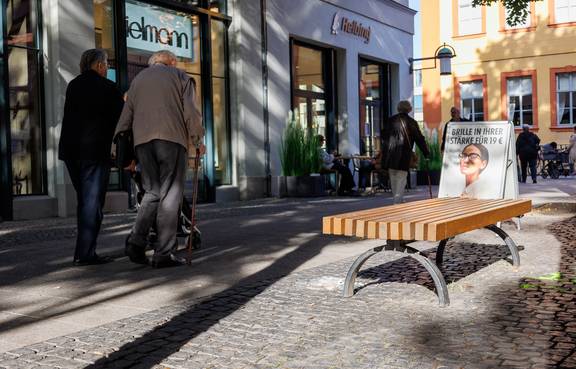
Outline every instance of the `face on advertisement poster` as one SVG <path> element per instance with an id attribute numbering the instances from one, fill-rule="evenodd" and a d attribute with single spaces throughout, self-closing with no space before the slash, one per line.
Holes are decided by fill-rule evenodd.
<path id="1" fill-rule="evenodd" d="M 449 124 L 443 161 L 443 166 L 439 192 L 439 197 L 466 197 L 482 199 L 493 199 L 502 198 L 506 168 L 509 131 L 509 125 L 505 122 L 459 122 Z"/>

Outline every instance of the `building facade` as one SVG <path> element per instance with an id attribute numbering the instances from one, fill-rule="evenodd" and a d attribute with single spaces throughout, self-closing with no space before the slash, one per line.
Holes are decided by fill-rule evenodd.
<path id="1" fill-rule="evenodd" d="M 279 151 L 282 133 L 291 112 L 305 125 L 326 136 L 328 148 L 347 154 L 373 153 L 378 149 L 379 133 L 384 120 L 399 100 L 412 98 L 412 86 L 408 59 L 412 56 L 413 12 L 408 6 L 408 0 L 296 0 L 290 1 L 274 0 L 2 0 L 2 30 L 0 112 L 0 213 L 3 220 L 72 215 L 75 211 L 75 194 L 64 166 L 56 157 L 67 83 L 79 73 L 79 57 L 84 50 L 95 47 L 108 51 L 110 67 L 108 76 L 125 92 L 135 75 L 144 68 L 150 55 L 159 49 L 169 49 L 177 55 L 180 67 L 196 80 L 206 131 L 207 153 L 203 161 L 200 179 L 202 201 L 228 201 L 278 195 L 277 179 L 281 174 Z M 128 176 L 114 168 L 111 176 L 107 202 L 109 208 L 126 209 Z M 192 173 L 187 174 L 187 188 L 191 187 Z"/>
<path id="2" fill-rule="evenodd" d="M 443 43 L 451 45 L 456 50 L 456 56 L 452 61 L 452 76 L 440 76 L 437 70 L 423 69 L 423 91 L 424 121 L 431 127 L 443 127 L 443 123 L 450 119 L 450 107 L 455 106 L 460 109 L 463 117 L 474 121 L 489 120 L 512 120 L 518 132 L 522 125 L 527 125 L 540 136 L 543 143 L 554 141 L 560 144 L 566 144 L 576 122 L 576 71 L 574 42 L 576 38 L 576 0 L 546 0 L 530 3 L 528 7 L 529 15 L 523 24 L 511 27 L 505 22 L 507 10 L 499 3 L 490 7 L 471 7 L 472 0 L 422 0 L 422 55 L 427 56 L 434 55 L 435 49 Z"/>

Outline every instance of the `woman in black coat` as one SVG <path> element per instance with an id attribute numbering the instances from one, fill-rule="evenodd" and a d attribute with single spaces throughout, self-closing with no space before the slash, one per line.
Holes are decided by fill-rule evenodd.
<path id="1" fill-rule="evenodd" d="M 416 121 L 407 114 L 413 110 L 409 101 L 399 101 L 397 108 L 398 114 L 389 118 L 382 131 L 382 169 L 387 169 L 389 174 L 390 182 L 395 204 L 402 202 L 404 189 L 406 185 L 410 162 L 412 155 L 414 142 L 418 146 L 427 159 L 429 156 L 429 151 L 424 138 L 420 130 Z"/>

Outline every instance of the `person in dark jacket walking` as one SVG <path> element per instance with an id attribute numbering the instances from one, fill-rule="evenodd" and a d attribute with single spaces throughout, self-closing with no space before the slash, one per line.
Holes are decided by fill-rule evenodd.
<path id="1" fill-rule="evenodd" d="M 96 255 L 96 243 L 103 216 L 102 212 L 110 171 L 111 145 L 115 128 L 123 106 L 122 96 L 114 83 L 105 78 L 108 68 L 107 53 L 100 49 L 89 49 L 82 54 L 80 62 L 81 74 L 71 81 L 67 88 L 59 147 L 59 159 L 65 163 L 77 196 L 77 235 L 74 259 L 74 266 L 89 265 L 108 263 L 112 259 Z"/>
<path id="2" fill-rule="evenodd" d="M 403 202 L 403 194 L 407 179 L 414 142 L 418 146 L 427 159 L 429 156 L 429 151 L 424 138 L 420 130 L 416 121 L 407 114 L 413 110 L 409 101 L 399 101 L 397 108 L 398 114 L 389 118 L 382 132 L 382 169 L 387 169 L 389 174 L 390 182 L 395 204 Z"/>
<path id="3" fill-rule="evenodd" d="M 530 173 L 534 184 L 537 183 L 537 171 L 536 169 L 540 140 L 538 136 L 530 131 L 528 126 L 524 125 L 522 133 L 521 132 L 517 138 L 516 143 L 516 152 L 519 157 L 521 165 L 521 182 L 526 184 L 527 174 L 527 166 L 530 166 Z"/>
<path id="4" fill-rule="evenodd" d="M 446 137 L 448 125 L 451 122 L 467 122 L 468 120 L 460 116 L 460 110 L 457 108 L 453 106 L 450 111 L 451 119 L 447 122 L 445 124 L 443 130 L 442 136 L 441 147 L 440 149 L 442 153 L 444 152 Z"/>

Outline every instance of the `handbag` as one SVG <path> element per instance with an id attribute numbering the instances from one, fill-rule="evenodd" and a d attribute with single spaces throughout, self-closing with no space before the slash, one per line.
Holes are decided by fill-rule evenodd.
<path id="1" fill-rule="evenodd" d="M 135 158 L 133 134 L 132 130 L 127 130 L 118 133 L 114 138 L 114 142 L 116 146 L 116 164 L 119 169 L 127 168 Z"/>
<path id="2" fill-rule="evenodd" d="M 409 168 L 415 169 L 418 168 L 419 160 L 417 153 L 412 150 L 413 146 L 405 126 L 404 120 L 401 119 L 402 128 L 404 135 L 405 135 L 410 147 L 411 153 L 410 159 L 409 162 Z"/>

